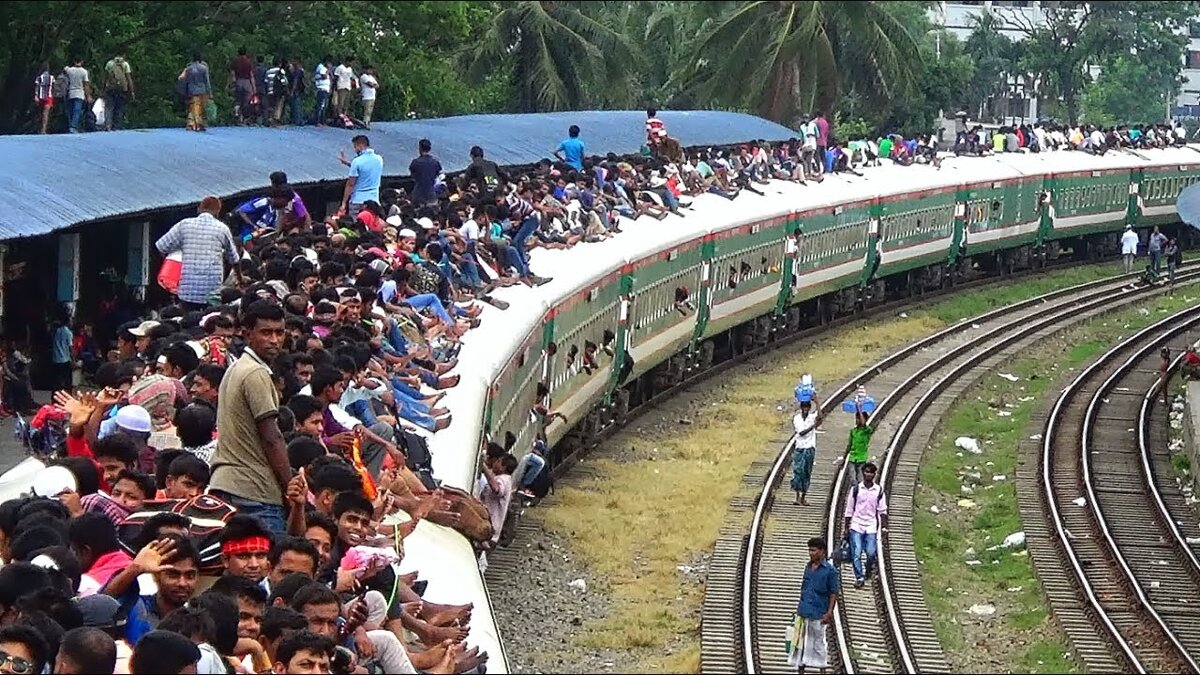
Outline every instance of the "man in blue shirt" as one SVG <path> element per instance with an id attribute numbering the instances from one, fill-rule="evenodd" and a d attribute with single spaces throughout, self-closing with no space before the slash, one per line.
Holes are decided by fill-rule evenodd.
<path id="1" fill-rule="evenodd" d="M 352 217 L 356 216 L 366 201 L 380 202 L 380 190 L 383 168 L 383 161 L 370 146 L 369 139 L 364 135 L 357 135 L 351 140 L 357 156 L 352 161 L 348 161 L 343 152 L 339 152 L 339 160 L 350 169 L 345 186 L 341 208 Z"/>
<path id="2" fill-rule="evenodd" d="M 239 227 L 239 237 L 244 242 L 267 231 L 274 230 L 278 220 L 278 214 L 289 206 L 293 197 L 292 189 L 281 186 L 277 186 L 272 188 L 268 196 L 249 200 L 239 205 L 236 211 L 242 222 Z"/>
<path id="3" fill-rule="evenodd" d="M 824 538 L 814 537 L 808 541 L 810 560 L 805 566 L 800 599 L 798 603 L 796 632 L 789 646 L 789 665 L 798 667 L 799 673 L 804 674 L 807 667 L 814 667 L 825 673 L 829 667 L 826 637 L 826 627 L 832 620 L 840 590 L 839 574 L 826 558 L 827 548 Z"/>
<path id="4" fill-rule="evenodd" d="M 554 155 L 561 161 L 566 163 L 578 171 L 583 171 L 583 159 L 585 152 L 585 144 L 579 139 L 580 129 L 577 125 L 571 125 L 568 131 L 569 138 L 561 142 L 555 150 Z"/>
<path id="5" fill-rule="evenodd" d="M 55 385 L 55 390 L 69 390 L 73 388 L 73 373 L 72 344 L 74 337 L 69 325 L 69 312 L 63 307 L 59 307 L 53 317 L 52 330 L 51 360 L 53 367 Z"/>

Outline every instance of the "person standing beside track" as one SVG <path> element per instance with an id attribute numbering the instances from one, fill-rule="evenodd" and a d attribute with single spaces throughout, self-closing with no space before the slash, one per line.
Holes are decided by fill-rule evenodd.
<path id="1" fill-rule="evenodd" d="M 1163 249 L 1167 242 L 1167 237 L 1162 234 L 1159 227 L 1155 226 L 1149 238 L 1148 245 L 1148 249 L 1150 260 L 1150 267 L 1153 271 L 1156 280 L 1160 270 Z"/>
<path id="2" fill-rule="evenodd" d="M 814 396 L 811 402 L 805 401 L 800 403 L 800 412 L 793 417 L 793 424 L 795 432 L 792 465 L 793 474 L 790 483 L 792 490 L 796 492 L 795 504 L 808 506 L 806 495 L 809 487 L 816 449 L 816 430 L 822 421 L 819 400 Z M 812 411 L 815 404 L 817 411 Z"/>
<path id="3" fill-rule="evenodd" d="M 1128 274 L 1132 272 L 1134 260 L 1136 256 L 1139 239 L 1137 234 L 1134 230 L 1132 224 L 1127 224 L 1120 241 L 1125 273 Z"/>
<path id="4" fill-rule="evenodd" d="M 795 633 L 789 646 L 789 665 L 798 667 L 798 672 L 803 675 L 808 667 L 816 668 L 824 675 L 829 667 L 827 650 L 826 627 L 832 620 L 840 592 L 839 574 L 827 558 L 827 545 L 822 537 L 813 537 L 808 542 L 810 558 L 804 569 L 801 593 L 796 612 Z"/>

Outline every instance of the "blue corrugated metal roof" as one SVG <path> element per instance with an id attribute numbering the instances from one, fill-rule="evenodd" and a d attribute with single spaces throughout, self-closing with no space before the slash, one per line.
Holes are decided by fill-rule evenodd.
<path id="1" fill-rule="evenodd" d="M 449 172 L 467 166 L 470 146 L 481 145 L 489 158 L 502 165 L 530 164 L 550 155 L 571 124 L 579 124 L 589 153 L 634 153 L 643 144 L 645 112 L 640 111 L 581 111 L 516 115 L 478 115 L 374 124 L 369 132 L 313 127 L 254 128 L 220 127 L 201 134 L 173 128 L 70 135 L 0 137 L 0 239 L 36 235 L 92 221 L 195 203 L 208 194 L 227 196 L 265 187 L 270 171 L 285 170 L 294 185 L 342 179 L 347 171 L 337 160 L 338 150 L 350 151 L 349 138 L 358 133 L 368 133 L 373 147 L 385 159 L 385 177 L 406 176 L 419 139 L 429 138 L 440 161 Z M 686 145 L 729 144 L 758 138 L 781 139 L 792 136 L 791 130 L 764 119 L 740 113 L 712 111 L 662 111 L 659 115 L 672 135 Z"/>

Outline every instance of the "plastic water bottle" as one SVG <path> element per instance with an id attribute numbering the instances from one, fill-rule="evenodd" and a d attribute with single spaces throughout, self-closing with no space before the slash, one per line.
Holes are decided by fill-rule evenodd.
<path id="1" fill-rule="evenodd" d="M 800 383 L 796 386 L 794 394 L 797 401 L 801 403 L 811 403 L 815 395 L 815 388 L 811 374 L 802 375 Z"/>
<path id="2" fill-rule="evenodd" d="M 843 402 L 842 407 L 843 411 L 853 414 L 859 411 L 870 414 L 875 410 L 875 400 L 867 394 L 863 385 L 859 385 L 853 397 Z"/>

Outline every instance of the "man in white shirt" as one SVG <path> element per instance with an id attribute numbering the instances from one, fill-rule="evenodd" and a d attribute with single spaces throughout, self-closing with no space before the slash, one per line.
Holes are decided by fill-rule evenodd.
<path id="1" fill-rule="evenodd" d="M 331 68 L 332 60 L 331 56 L 326 56 L 314 67 L 314 82 L 316 98 L 314 113 L 313 124 L 317 126 L 323 126 L 332 91 Z"/>
<path id="2" fill-rule="evenodd" d="M 349 98 L 351 90 L 356 84 L 356 78 L 353 69 L 353 57 L 347 57 L 333 70 L 333 75 L 335 86 L 333 100 L 333 107 L 335 116 L 346 112 L 350 100 Z"/>
<path id="3" fill-rule="evenodd" d="M 85 103 L 90 105 L 92 101 L 92 91 L 88 69 L 83 67 L 83 60 L 80 56 L 72 60 L 72 65 L 65 68 L 64 72 L 67 79 L 68 119 L 68 132 L 73 133 L 78 133 L 83 124 Z"/>
<path id="4" fill-rule="evenodd" d="M 1124 265 L 1124 270 L 1126 274 L 1131 273 L 1139 242 L 1139 238 L 1131 224 L 1127 224 L 1124 232 L 1120 240 Z"/>
<path id="5" fill-rule="evenodd" d="M 373 66 L 367 65 L 358 80 L 363 106 L 363 113 L 362 122 L 369 129 L 375 103 L 376 99 L 376 93 L 379 85 Z"/>
<path id="6" fill-rule="evenodd" d="M 819 400 L 814 396 L 812 402 L 801 402 L 800 412 L 793 417 L 793 424 L 795 432 L 792 465 L 793 472 L 790 484 L 792 489 L 797 495 L 794 503 L 800 505 L 808 505 L 806 497 L 810 482 L 813 464 L 815 459 L 816 431 L 822 420 Z"/>

